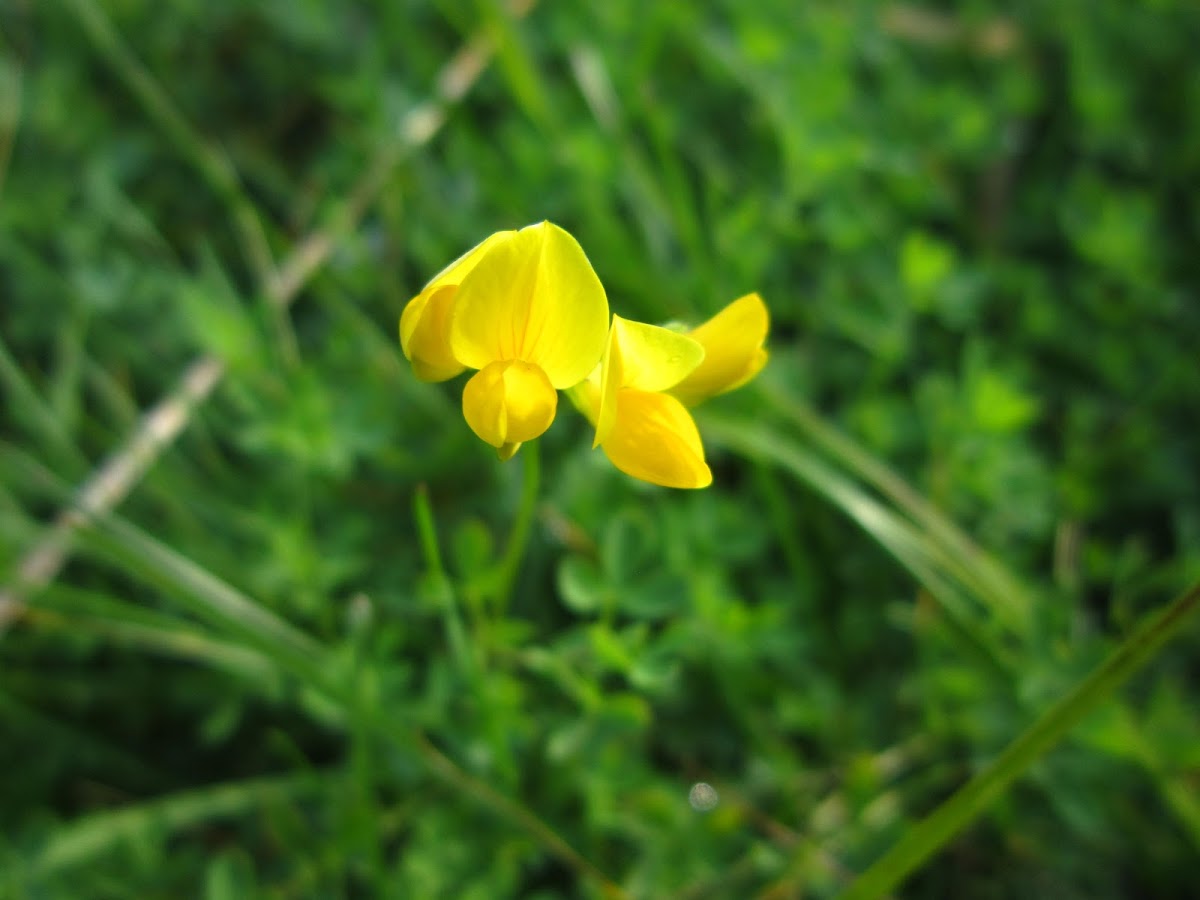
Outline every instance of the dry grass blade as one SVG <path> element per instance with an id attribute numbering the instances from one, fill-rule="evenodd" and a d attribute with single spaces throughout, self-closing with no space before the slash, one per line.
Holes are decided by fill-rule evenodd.
<path id="1" fill-rule="evenodd" d="M 13 584 L 0 593 L 0 634 L 20 616 L 27 596 L 55 579 L 70 554 L 73 536 L 89 515 L 112 510 L 126 497 L 161 452 L 185 428 L 193 409 L 208 397 L 224 373 L 224 364 L 214 356 L 203 356 L 189 365 L 177 388 L 160 400 L 143 418 L 128 442 L 96 470 L 79 489 L 75 502 L 62 511 L 48 531 L 19 562 Z M 326 262 L 341 237 L 354 228 L 405 153 L 430 142 L 445 123 L 446 107 L 460 100 L 479 78 L 489 61 L 493 50 L 488 40 L 472 39 L 445 64 L 437 80 L 435 98 L 410 110 L 399 122 L 394 139 L 381 148 L 354 189 L 325 226 L 299 241 L 279 266 L 268 274 L 262 288 L 274 306 L 286 309 L 310 277 Z M 534 4 L 524 2 L 513 14 L 524 15 Z M 153 93 L 153 81 L 147 89 Z"/>
<path id="2" fill-rule="evenodd" d="M 20 615 L 23 608 L 23 597 L 45 586 L 56 577 L 69 555 L 74 535 L 90 516 L 107 511 L 119 504 L 165 446 L 171 443 L 187 423 L 191 409 L 209 395 L 225 370 L 223 364 L 214 357 L 202 357 L 189 366 L 176 389 L 143 417 L 137 430 L 126 445 L 88 478 L 79 489 L 73 502 L 60 513 L 48 532 L 18 564 L 14 586 L 0 593 L 0 632 Z"/>

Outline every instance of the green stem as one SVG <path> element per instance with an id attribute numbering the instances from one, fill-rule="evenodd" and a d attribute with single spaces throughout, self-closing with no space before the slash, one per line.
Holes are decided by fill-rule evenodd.
<path id="1" fill-rule="evenodd" d="M 462 621 L 455 586 L 445 571 L 427 486 L 423 483 L 418 485 L 414 497 L 414 516 L 428 577 L 433 581 L 431 588 L 437 592 L 447 644 L 459 670 L 474 682 L 478 678 L 477 667 L 470 642 Z"/>
<path id="2" fill-rule="evenodd" d="M 353 671 L 353 685 L 350 698 L 350 766 L 353 785 L 357 795 L 353 808 L 356 836 L 376 891 L 384 891 L 387 880 L 387 869 L 380 825 L 381 811 L 377 793 L 378 780 L 373 716 L 379 707 L 376 686 L 368 657 L 367 636 L 360 633 L 355 639 Z"/>
<path id="3" fill-rule="evenodd" d="M 445 573 L 434 518 L 426 484 L 422 483 L 417 486 L 414 496 L 414 518 L 426 568 L 431 575 L 441 578 L 445 578 Z"/>
<path id="4" fill-rule="evenodd" d="M 545 848 L 580 874 L 588 877 L 600 888 L 602 896 L 608 900 L 618 900 L 630 896 L 592 863 L 580 854 L 546 823 L 523 806 L 495 789 L 492 785 L 469 774 L 447 757 L 422 733 L 417 731 L 415 741 L 416 747 L 431 771 L 442 780 L 456 788 L 462 795 L 472 798 L 510 822 L 517 823 L 538 839 Z"/>
<path id="5" fill-rule="evenodd" d="M 1146 621 L 1097 668 L 1011 744 L 991 764 L 911 830 L 849 887 L 842 900 L 865 900 L 889 893 L 971 822 L 997 797 L 1085 716 L 1116 691 L 1121 684 L 1150 659 L 1182 628 L 1190 614 L 1200 605 L 1200 584 L 1196 584 Z"/>
<path id="6" fill-rule="evenodd" d="M 504 555 L 498 570 L 494 595 L 494 608 L 497 615 L 501 617 L 507 608 L 513 586 L 526 551 L 535 512 L 540 478 L 540 458 L 538 441 L 533 441 L 525 445 L 522 452 L 523 464 L 523 481 L 519 507 Z"/>

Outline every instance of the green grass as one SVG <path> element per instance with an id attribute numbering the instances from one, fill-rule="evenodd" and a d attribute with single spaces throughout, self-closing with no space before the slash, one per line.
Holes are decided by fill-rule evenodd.
<path id="1" fill-rule="evenodd" d="M 1193 4 L 716 4 L 288 3 L 15 0 L 0 7 L 0 898 L 450 897 L 1187 896 L 1199 847 L 1196 584 L 1200 577 L 1199 367 L 1200 85 L 1193 59 L 1200 19 Z M 696 322 L 753 289 L 772 310 L 771 362 L 758 381 L 698 412 L 716 483 L 701 493 L 651 489 L 611 469 L 568 404 L 539 444 L 500 464 L 461 419 L 459 386 L 417 383 L 395 339 L 399 310 L 433 273 L 491 232 L 549 218 L 579 238 L 621 316 Z M 716 788 L 716 807 L 693 810 L 688 791 L 700 781 Z"/>

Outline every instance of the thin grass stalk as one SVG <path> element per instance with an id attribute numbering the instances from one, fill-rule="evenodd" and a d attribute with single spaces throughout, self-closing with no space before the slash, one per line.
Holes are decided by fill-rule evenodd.
<path id="1" fill-rule="evenodd" d="M 983 549 L 885 464 L 826 422 L 813 410 L 767 382 L 758 389 L 776 411 L 802 430 L 804 436 L 893 502 L 927 533 L 944 551 L 943 558 L 951 564 L 954 574 L 992 607 L 1001 613 L 1002 619 L 1022 629 L 1028 629 L 1035 600 L 1021 581 Z"/>
<path id="2" fill-rule="evenodd" d="M 297 775 L 261 778 L 195 789 L 116 809 L 88 814 L 55 830 L 35 853 L 21 860 L 15 876 L 19 884 L 56 875 L 92 858 L 109 853 L 121 843 L 149 833 L 171 833 L 203 824 L 215 818 L 253 814 L 266 805 L 300 800 L 329 789 L 325 782 L 310 772 Z"/>
<path id="3" fill-rule="evenodd" d="M 493 597 L 493 607 L 497 617 L 502 617 L 507 608 L 516 579 L 525 556 L 535 514 L 540 482 L 540 450 L 538 441 L 531 441 L 522 450 L 523 464 L 521 493 L 518 508 L 504 554 L 499 565 Z"/>
<path id="4" fill-rule="evenodd" d="M 904 837 L 860 876 L 843 895 L 843 900 L 872 900 L 894 889 L 986 810 L 988 806 L 1087 715 L 1116 692 L 1128 678 L 1157 655 L 1164 645 L 1181 630 L 1200 605 L 1200 582 L 1147 619 L 1066 696 L 1047 711 L 974 778 L 906 833 Z"/>
<path id="5" fill-rule="evenodd" d="M 468 41 L 447 63 L 438 75 L 434 99 L 411 110 L 400 120 L 394 139 L 381 147 L 346 200 L 337 205 L 326 224 L 298 242 L 266 284 L 259 286 L 271 302 L 286 308 L 312 276 L 328 259 L 344 235 L 354 229 L 405 153 L 429 143 L 445 123 L 448 106 L 460 101 L 477 81 L 491 59 L 491 44 L 478 37 Z M 128 495 L 165 447 L 170 445 L 190 420 L 192 409 L 206 400 L 225 373 L 224 362 L 213 356 L 201 356 L 187 367 L 177 386 L 146 413 L 129 439 L 82 483 L 75 507 L 100 511 L 114 508 Z M 0 635 L 21 615 L 27 598 L 54 579 L 71 554 L 73 535 L 85 521 L 69 509 L 63 511 L 44 535 L 21 559 L 14 582 L 0 591 Z M 514 4 L 514 15 L 525 15 L 534 3 Z M 65 0 L 72 3 L 84 3 L 88 0 Z"/>
<path id="6" fill-rule="evenodd" d="M 1014 671 L 1016 662 L 1012 654 L 952 582 L 946 579 L 941 552 L 936 551 L 922 532 L 887 508 L 830 465 L 774 430 L 739 419 L 723 418 L 706 412 L 702 417 L 703 432 L 718 443 L 733 449 L 752 459 L 770 462 L 779 466 L 832 502 L 876 540 L 928 590 L 956 630 L 971 643 L 972 649 L 982 652 L 991 668 L 1001 673 Z"/>
<path id="7" fill-rule="evenodd" d="M 415 751 L 424 759 L 431 773 L 536 838 L 545 850 L 587 878 L 597 880 L 606 896 L 623 897 L 620 889 L 531 810 L 465 772 L 420 734 L 408 727 L 399 727 L 388 717 L 368 716 L 360 705 L 357 680 L 339 676 L 337 668 L 331 665 L 334 655 L 329 648 L 299 630 L 213 574 L 110 513 L 86 518 L 100 543 L 139 562 L 138 574 L 165 583 L 175 590 L 172 596 L 198 615 L 215 621 L 253 645 L 272 665 L 312 688 L 334 716 L 323 716 L 321 721 L 347 730 L 366 729 L 398 750 Z M 35 462 L 10 449 L 4 455 L 13 462 L 25 466 L 28 477 L 47 483 L 48 490 L 65 492 L 67 488 Z M 249 683 L 261 689 L 265 680 L 255 676 Z M 505 763 L 501 757 L 500 768 L 513 770 L 512 762 Z M 497 737 L 493 723 L 493 743 L 503 739 L 502 733 Z M 529 491 L 536 497 L 536 478 Z"/>

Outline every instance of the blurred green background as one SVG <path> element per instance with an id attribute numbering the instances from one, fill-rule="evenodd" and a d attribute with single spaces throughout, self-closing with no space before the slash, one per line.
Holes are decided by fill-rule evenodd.
<path id="1" fill-rule="evenodd" d="M 0 0 L 0 584 L 0 896 L 17 898 L 332 897 L 825 897 L 841 891 L 1200 573 L 1200 65 L 1200 9 L 1192 0 L 928 3 L 436 3 L 296 0 Z M 740 294 L 759 290 L 772 310 L 771 363 L 755 385 L 709 403 L 699 416 L 717 483 L 702 493 L 651 489 L 612 470 L 567 404 L 541 445 L 540 484 L 525 452 L 504 465 L 464 426 L 456 384 L 417 383 L 395 341 L 399 310 L 433 273 L 489 233 L 549 218 L 578 237 L 622 316 L 698 322 Z M 902 885 L 903 897 L 1193 897 L 1200 849 L 1200 632 L 1192 625 Z"/>

